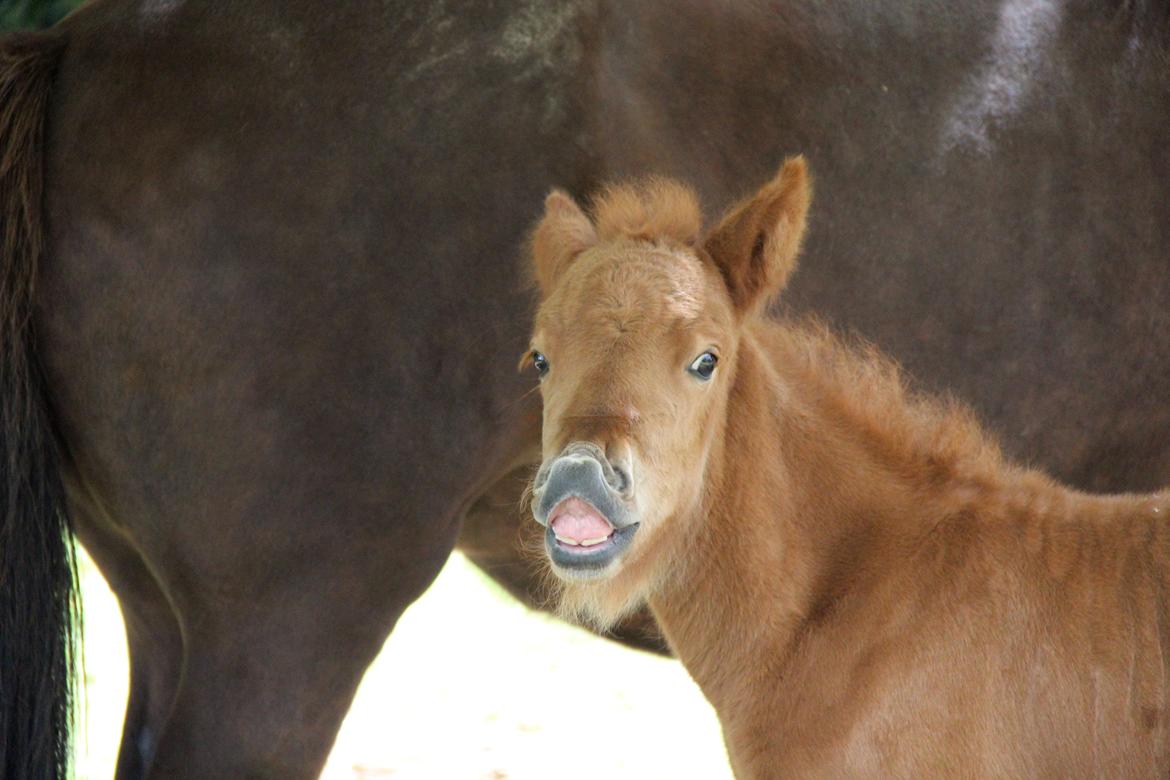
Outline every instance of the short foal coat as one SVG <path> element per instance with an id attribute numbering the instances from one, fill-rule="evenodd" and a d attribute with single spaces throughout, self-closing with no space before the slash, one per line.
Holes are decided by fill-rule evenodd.
<path id="1" fill-rule="evenodd" d="M 544 387 L 546 460 L 571 441 L 593 439 L 608 451 L 620 444 L 633 453 L 643 522 L 619 569 L 600 580 L 564 582 L 566 607 L 604 624 L 645 598 L 672 645 L 718 713 L 738 777 L 949 776 L 1165 776 L 1170 769 L 1167 687 L 1170 496 L 1090 496 L 1062 487 L 1038 472 L 1012 466 L 964 408 L 908 392 L 895 366 L 870 348 L 847 343 L 814 322 L 771 322 L 761 311 L 794 267 L 810 195 L 803 161 L 791 159 L 773 182 L 729 213 L 704 243 L 698 242 L 698 211 L 686 189 L 664 182 L 612 189 L 596 201 L 590 219 L 564 194 L 551 195 L 533 241 L 535 272 L 543 298 L 533 342 L 552 362 Z M 704 326 L 721 339 L 717 376 L 701 392 L 658 376 L 653 354 L 685 355 Z M 705 308 L 677 328 L 678 308 Z M 621 420 L 608 429 L 596 419 Z"/>

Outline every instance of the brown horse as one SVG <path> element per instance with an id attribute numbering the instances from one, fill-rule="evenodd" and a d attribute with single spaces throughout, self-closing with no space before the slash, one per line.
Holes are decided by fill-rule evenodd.
<path id="1" fill-rule="evenodd" d="M 1040 473 L 1010 465 L 964 407 L 911 395 L 893 364 L 872 349 L 848 345 L 814 322 L 772 322 L 762 311 L 793 272 L 810 198 L 804 160 L 796 157 L 766 186 L 736 207 L 700 242 L 698 202 L 688 190 L 669 181 L 611 188 L 594 202 L 592 220 L 563 192 L 551 195 L 534 239 L 533 258 L 542 296 L 530 354 L 543 378 L 545 459 L 533 485 L 534 515 L 543 526 L 550 568 L 563 582 L 566 608 L 606 626 L 646 599 L 673 647 L 719 713 L 733 766 L 740 777 L 1155 777 L 1170 770 L 1170 494 L 1091 496 L 1061 486 Z"/>
<path id="2" fill-rule="evenodd" d="M 1170 288 L 1168 8 L 1164 2 L 976 0 L 946 4 L 883 0 L 748 2 L 609 0 L 399 3 L 382 0 L 93 0 L 49 33 L 0 43 L 0 217 L 4 231 L 0 401 L 3 405 L 2 588 L 0 622 L 0 740 L 6 763 L 38 755 L 67 710 L 53 694 L 68 610 L 67 561 L 58 533 L 66 518 L 110 581 L 125 615 L 132 670 L 118 777 L 311 777 L 319 771 L 362 673 L 407 605 L 427 586 L 455 544 L 530 603 L 540 574 L 517 553 L 518 497 L 539 457 L 539 406 L 532 380 L 513 371 L 534 302 L 515 261 L 535 203 L 553 185 L 581 195 L 608 178 L 652 171 L 691 175 L 707 203 L 725 203 L 787 153 L 807 149 L 826 199 L 809 226 L 817 264 L 795 278 L 784 299 L 873 338 L 932 387 L 950 387 L 1009 436 L 1004 449 L 1084 488 L 1145 490 L 1170 481 Z"/>

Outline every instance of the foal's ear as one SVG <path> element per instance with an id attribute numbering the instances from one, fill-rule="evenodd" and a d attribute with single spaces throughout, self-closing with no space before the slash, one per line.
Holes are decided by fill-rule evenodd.
<path id="1" fill-rule="evenodd" d="M 811 197 L 810 179 L 804 157 L 798 156 L 787 159 L 776 176 L 749 199 L 742 201 L 729 211 L 705 241 L 705 248 L 722 274 L 737 310 L 745 313 L 762 306 L 785 285 L 795 266 Z"/>
<path id="2" fill-rule="evenodd" d="M 596 243 L 597 237 L 593 224 L 569 194 L 554 189 L 545 199 L 545 214 L 532 233 L 531 250 L 536 280 L 544 296 L 550 293 L 558 277 L 578 254 Z"/>

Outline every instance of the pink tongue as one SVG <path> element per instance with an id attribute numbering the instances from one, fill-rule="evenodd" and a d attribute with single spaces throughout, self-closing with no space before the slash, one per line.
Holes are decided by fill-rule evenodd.
<path id="1" fill-rule="evenodd" d="M 575 541 L 579 544 L 584 541 L 606 538 L 614 531 L 613 526 L 586 502 L 577 498 L 568 498 L 554 509 L 553 518 L 550 524 L 555 534 L 563 538 Z"/>

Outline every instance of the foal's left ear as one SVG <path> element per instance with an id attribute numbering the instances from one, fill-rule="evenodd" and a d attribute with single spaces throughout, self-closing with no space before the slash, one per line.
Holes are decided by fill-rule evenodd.
<path id="1" fill-rule="evenodd" d="M 787 159 L 776 176 L 749 199 L 741 202 L 727 213 L 705 241 L 705 248 L 722 274 L 737 310 L 744 313 L 757 309 L 783 288 L 796 265 L 796 259 L 804 232 L 811 195 L 810 179 L 804 157 L 798 156 Z"/>
<path id="2" fill-rule="evenodd" d="M 593 223 L 570 196 L 561 190 L 553 190 L 547 197 L 545 203 L 545 213 L 531 235 L 531 251 L 535 276 L 543 295 L 547 296 L 551 291 L 558 277 L 579 254 L 596 243 L 597 237 Z"/>

